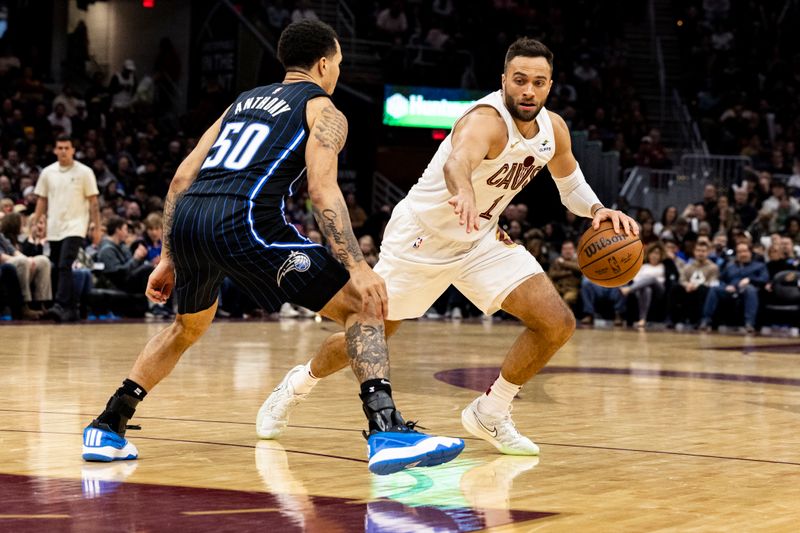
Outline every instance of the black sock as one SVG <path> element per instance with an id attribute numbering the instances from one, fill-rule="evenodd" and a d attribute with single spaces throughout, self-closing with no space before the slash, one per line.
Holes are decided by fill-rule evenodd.
<path id="1" fill-rule="evenodd" d="M 390 431 L 405 424 L 396 408 L 391 395 L 391 385 L 389 381 L 385 379 L 368 380 L 361 384 L 361 392 L 360 397 L 363 403 L 363 410 L 368 420 L 370 432 L 381 432 Z"/>
<path id="2" fill-rule="evenodd" d="M 122 386 L 117 390 L 116 394 L 120 395 L 125 394 L 131 396 L 139 401 L 143 400 L 147 394 L 143 387 L 140 386 L 135 382 L 129 379 L 125 379 Z"/>
<path id="3" fill-rule="evenodd" d="M 371 379 L 366 381 L 361 384 L 361 394 L 362 400 L 365 395 L 379 391 L 386 391 L 391 398 L 392 392 L 390 380 L 383 378 L 377 379 Z"/>
<path id="4" fill-rule="evenodd" d="M 127 423 L 132 417 L 139 402 L 144 399 L 147 393 L 143 388 L 133 381 L 129 379 L 125 379 L 122 385 L 109 400 L 104 411 L 97 418 L 95 422 L 101 424 L 107 424 L 112 430 L 121 435 L 125 434 Z"/>

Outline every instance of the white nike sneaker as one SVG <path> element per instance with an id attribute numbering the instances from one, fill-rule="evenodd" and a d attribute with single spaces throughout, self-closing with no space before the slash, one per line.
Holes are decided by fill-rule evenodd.
<path id="1" fill-rule="evenodd" d="M 520 434 L 511 418 L 510 411 L 504 416 L 497 417 L 479 412 L 478 408 L 479 396 L 462 411 L 461 419 L 463 427 L 471 434 L 492 444 L 502 453 L 508 455 L 538 455 L 540 450 L 538 446 L 526 437 Z"/>
<path id="2" fill-rule="evenodd" d="M 306 398 L 307 394 L 295 394 L 290 384 L 291 377 L 296 373 L 305 371 L 305 365 L 298 365 L 289 371 L 283 379 L 261 406 L 257 415 L 256 428 L 257 435 L 263 439 L 277 439 L 288 424 L 289 411 L 296 405 Z"/>

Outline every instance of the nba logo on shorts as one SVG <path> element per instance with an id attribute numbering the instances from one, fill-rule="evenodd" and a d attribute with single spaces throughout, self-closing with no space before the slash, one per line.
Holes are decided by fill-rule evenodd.
<path id="1" fill-rule="evenodd" d="M 413 248 L 417 249 L 421 247 L 423 240 L 423 238 L 421 237 L 417 237 L 414 242 L 412 246 L 413 246 Z"/>
<path id="2" fill-rule="evenodd" d="M 301 252 L 292 251 L 289 256 L 279 269 L 276 277 L 277 285 L 280 287 L 282 279 L 290 272 L 294 271 L 301 272 L 307 272 L 311 266 L 311 260 L 307 255 Z"/>

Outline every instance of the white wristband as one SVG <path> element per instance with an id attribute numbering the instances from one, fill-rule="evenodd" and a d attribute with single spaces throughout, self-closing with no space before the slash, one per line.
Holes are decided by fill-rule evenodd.
<path id="1" fill-rule="evenodd" d="M 594 205 L 598 204 L 602 205 L 599 199 L 586 181 L 579 165 L 577 165 L 575 171 L 566 177 L 560 178 L 554 178 L 555 183 L 559 191 L 562 203 L 572 212 L 577 215 L 589 218 L 594 217 L 591 210 Z"/>

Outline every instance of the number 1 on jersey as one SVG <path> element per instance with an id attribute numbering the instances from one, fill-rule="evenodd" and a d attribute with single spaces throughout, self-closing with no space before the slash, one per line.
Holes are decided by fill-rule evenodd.
<path id="1" fill-rule="evenodd" d="M 491 220 L 492 216 L 492 212 L 504 197 L 504 195 L 495 199 L 489 208 L 485 211 L 479 214 L 479 217 L 487 220 Z"/>

